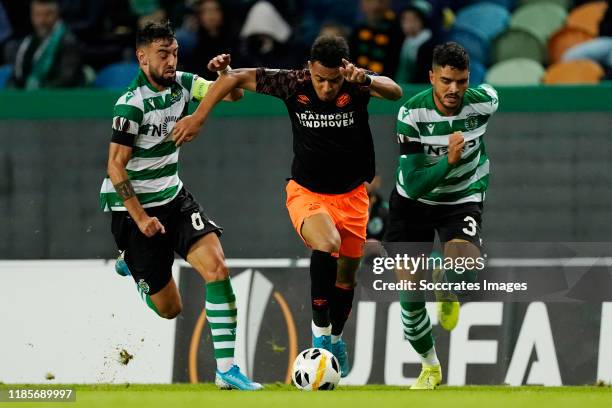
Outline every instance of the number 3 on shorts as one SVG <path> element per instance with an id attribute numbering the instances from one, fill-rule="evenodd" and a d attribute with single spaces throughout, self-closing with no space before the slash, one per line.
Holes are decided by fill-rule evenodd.
<path id="1" fill-rule="evenodd" d="M 466 216 L 463 221 L 466 221 L 468 224 L 468 228 L 463 228 L 462 231 L 466 234 L 472 237 L 476 235 L 477 231 L 477 224 L 476 220 L 472 217 L 470 216 Z"/>
<path id="2" fill-rule="evenodd" d="M 194 212 L 191 217 L 192 221 L 192 225 L 194 229 L 199 231 L 204 229 L 205 225 L 199 212 Z"/>

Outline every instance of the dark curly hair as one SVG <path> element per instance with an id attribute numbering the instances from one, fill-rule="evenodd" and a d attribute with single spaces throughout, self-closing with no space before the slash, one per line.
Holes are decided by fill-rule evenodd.
<path id="1" fill-rule="evenodd" d="M 169 20 L 165 22 L 149 22 L 145 24 L 145 26 L 139 29 L 136 34 L 136 47 L 145 46 L 157 40 L 164 40 L 171 41 L 175 39 L 175 32 Z"/>
<path id="2" fill-rule="evenodd" d="M 321 36 L 316 39 L 311 48 L 310 55 L 310 59 L 312 62 L 317 61 L 327 68 L 335 68 L 343 66 L 342 59 L 349 59 L 349 48 L 345 39 L 338 36 Z"/>
<path id="3" fill-rule="evenodd" d="M 439 67 L 449 66 L 459 70 L 464 70 L 469 68 L 469 57 L 466 51 L 462 46 L 455 42 L 449 42 L 435 46 L 433 53 L 432 67 L 440 66 Z"/>

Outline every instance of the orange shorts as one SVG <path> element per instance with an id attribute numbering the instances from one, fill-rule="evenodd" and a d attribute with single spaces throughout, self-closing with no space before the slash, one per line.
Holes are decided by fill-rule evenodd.
<path id="1" fill-rule="evenodd" d="M 355 258 L 361 257 L 363 253 L 363 247 L 365 242 L 369 208 L 369 199 L 364 183 L 351 191 L 343 194 L 323 194 L 313 192 L 303 187 L 293 180 L 290 180 L 286 187 L 287 197 L 286 204 L 293 226 L 302 239 L 306 243 L 301 233 L 301 229 L 305 219 L 313 215 L 321 213 L 326 214 L 332 219 L 341 237 L 340 255 Z"/>

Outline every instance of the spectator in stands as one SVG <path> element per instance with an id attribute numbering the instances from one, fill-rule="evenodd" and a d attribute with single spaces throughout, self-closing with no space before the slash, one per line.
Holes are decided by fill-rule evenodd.
<path id="1" fill-rule="evenodd" d="M 356 0 L 309 0 L 303 2 L 298 29 L 295 30 L 299 43 L 311 45 L 326 27 L 336 27 L 337 23 L 341 23 L 344 28 L 343 30 L 348 30 L 348 33 L 344 35 L 338 35 L 348 40 L 350 28 L 355 25 L 357 17 Z"/>
<path id="2" fill-rule="evenodd" d="M 306 5 L 313 1 L 313 0 L 306 1 L 298 0 L 265 0 L 271 4 L 274 8 L 283 18 L 287 22 L 292 26 L 303 12 Z M 232 19 L 231 24 L 238 22 L 239 27 L 245 21 L 248 14 L 255 4 L 261 1 L 259 0 L 222 0 L 225 12 L 231 12 L 231 15 L 226 15 L 226 18 Z M 353 0 L 327 0 L 330 1 L 355 1 Z M 315 1 L 322 1 L 320 0 L 314 0 Z"/>
<path id="3" fill-rule="evenodd" d="M 427 2 L 429 6 L 428 19 L 428 28 L 432 31 L 433 43 L 436 44 L 442 43 L 447 41 L 447 36 L 454 23 L 456 13 L 461 9 L 475 2 L 474 0 L 422 0 Z M 412 4 L 415 0 L 394 0 L 394 10 L 401 11 Z"/>
<path id="4" fill-rule="evenodd" d="M 292 29 L 276 9 L 268 1 L 258 1 L 250 10 L 240 33 L 242 39 L 238 53 L 233 57 L 238 57 L 238 63 L 234 66 L 275 66 L 279 68 L 299 68 L 299 59 L 304 53 L 289 46 L 289 41 Z"/>
<path id="5" fill-rule="evenodd" d="M 62 19 L 71 31 L 78 39 L 83 63 L 96 71 L 110 64 L 122 61 L 135 61 L 133 49 L 135 38 L 135 30 L 137 26 L 137 17 L 132 10 L 129 0 L 103 0 L 99 1 L 67 0 L 61 0 L 60 5 L 62 12 Z"/>
<path id="6" fill-rule="evenodd" d="M 321 25 L 319 33 L 316 37 L 323 36 L 338 36 L 344 38 L 348 41 L 350 34 L 350 29 L 344 25 L 333 21 L 326 21 Z"/>
<path id="7" fill-rule="evenodd" d="M 198 25 L 195 35 L 195 43 L 192 51 L 183 56 L 184 69 L 189 72 L 197 73 L 207 79 L 213 80 L 217 77 L 216 73 L 211 72 L 206 69 L 208 62 L 217 55 L 228 53 L 234 57 L 235 45 L 237 44 L 237 40 L 232 31 L 227 25 L 224 17 L 225 13 L 219 0 L 202 0 L 196 6 L 196 13 Z"/>
<path id="8" fill-rule="evenodd" d="M 431 11 L 431 6 L 426 0 L 414 0 L 400 12 L 400 22 L 402 31 L 405 36 L 400 53 L 398 69 L 395 80 L 402 83 L 429 83 L 429 69 L 433 55 L 433 42 L 432 31 L 428 28 L 429 24 L 429 18 Z"/>
<path id="9" fill-rule="evenodd" d="M 566 61 L 580 59 L 588 59 L 593 60 L 602 65 L 606 72 L 606 79 L 612 79 L 612 7 L 609 5 L 599 25 L 599 37 L 594 39 L 577 45 L 567 50 L 561 60 Z"/>
<path id="10" fill-rule="evenodd" d="M 354 29 L 350 42 L 352 60 L 359 66 L 385 76 L 394 77 L 396 72 L 401 42 L 403 37 L 396 17 L 390 6 L 390 0 L 361 0 L 361 7 L 365 20 Z"/>
<path id="11" fill-rule="evenodd" d="M 130 0 L 131 11 L 139 18 L 137 23 L 139 28 L 143 28 L 148 22 L 158 22 L 167 20 L 167 13 L 158 0 Z"/>
<path id="12" fill-rule="evenodd" d="M 72 0 L 60 0 L 59 3 L 62 13 L 62 19 L 69 28 L 72 33 L 82 42 L 92 37 L 98 36 L 103 28 L 100 23 L 102 21 L 104 14 L 108 12 L 108 1 L 94 1 Z"/>
<path id="13" fill-rule="evenodd" d="M 25 37 L 19 46 L 13 64 L 13 76 L 9 82 L 10 86 L 31 90 L 44 87 L 71 87 L 83 85 L 84 81 L 83 68 L 76 38 L 68 30 L 60 18 L 60 8 L 58 0 L 32 0 L 31 5 L 31 22 L 35 32 Z"/>

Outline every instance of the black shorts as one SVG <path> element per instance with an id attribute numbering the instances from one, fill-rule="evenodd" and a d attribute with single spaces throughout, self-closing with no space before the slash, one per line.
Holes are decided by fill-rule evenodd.
<path id="1" fill-rule="evenodd" d="M 207 234 L 213 232 L 220 236 L 223 229 L 207 217 L 200 205 L 184 187 L 174 199 L 165 205 L 144 209 L 150 217 L 157 217 L 165 228 L 166 234 L 158 233 L 149 239 L 140 230 L 127 211 L 116 211 L 112 213 L 112 220 L 111 229 L 117 245 L 120 250 L 125 250 L 125 260 L 135 281 L 140 285 L 149 288 L 147 293 L 151 295 L 158 292 L 165 287 L 172 277 L 172 268 L 175 252 L 185 259 L 190 248 L 198 239 Z"/>
<path id="2" fill-rule="evenodd" d="M 481 249 L 482 243 L 480 235 L 481 231 L 483 204 L 478 202 L 472 202 L 450 205 L 431 205 L 401 196 L 394 188 L 389 203 L 389 217 L 384 242 L 393 242 L 419 243 L 421 252 L 429 253 L 433 247 L 436 231 L 441 243 L 445 243 L 454 239 L 462 239 L 472 243 Z"/>

